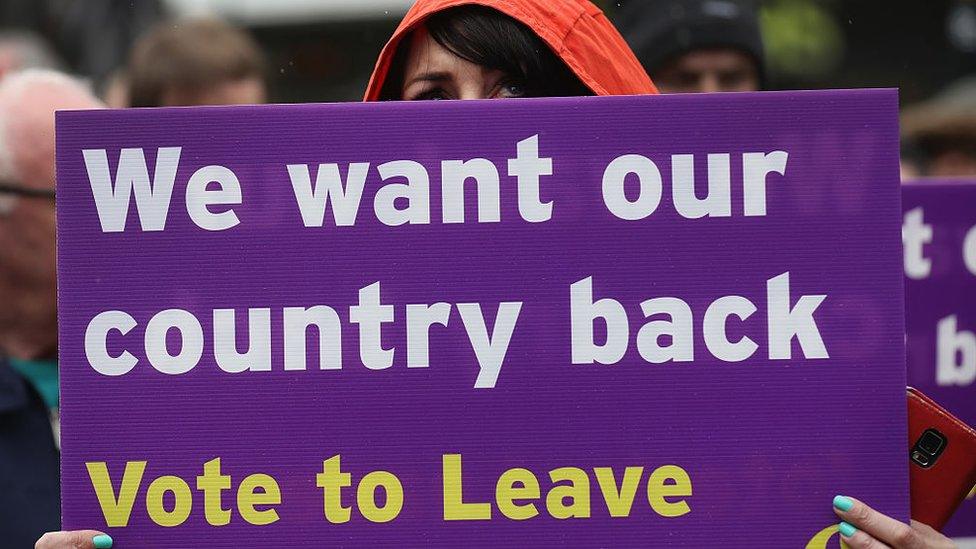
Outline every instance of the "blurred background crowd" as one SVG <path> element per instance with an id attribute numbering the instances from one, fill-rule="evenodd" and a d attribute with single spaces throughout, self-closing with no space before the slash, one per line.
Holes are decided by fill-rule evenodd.
<path id="1" fill-rule="evenodd" d="M 615 2 L 595 0 L 620 29 L 660 88 L 665 92 L 881 87 L 898 87 L 905 112 L 903 122 L 906 175 L 962 175 L 976 171 L 976 0 L 717 0 L 707 1 L 631 0 Z M 99 0 L 4 0 L 0 5 L 0 75 L 29 67 L 53 68 L 84 78 L 95 94 L 111 107 L 203 104 L 321 102 L 360 100 L 376 55 L 412 2 L 408 0 Z"/>
<path id="2" fill-rule="evenodd" d="M 403 0 L 1 0 L 0 4 L 0 512 L 0 527 L 13 547 L 28 546 L 44 531 L 58 529 L 57 383 L 54 248 L 54 109 L 180 105 L 360 101 L 377 55 L 412 2 Z M 632 0 L 617 2 L 595 0 L 626 38 L 662 93 L 868 87 L 899 87 L 902 110 L 902 173 L 905 178 L 923 176 L 976 177 L 976 0 Z"/>

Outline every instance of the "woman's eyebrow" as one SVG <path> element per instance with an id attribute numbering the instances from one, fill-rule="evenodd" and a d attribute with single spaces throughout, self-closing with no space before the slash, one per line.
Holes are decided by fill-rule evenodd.
<path id="1" fill-rule="evenodd" d="M 405 87 L 408 87 L 414 83 L 423 81 L 430 82 L 443 82 L 451 79 L 451 73 L 443 71 L 441 72 L 433 72 L 423 73 L 411 79 L 406 83 Z"/>

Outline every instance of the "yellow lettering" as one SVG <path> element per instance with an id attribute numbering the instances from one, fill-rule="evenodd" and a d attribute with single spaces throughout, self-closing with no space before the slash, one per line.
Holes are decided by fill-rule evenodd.
<path id="1" fill-rule="evenodd" d="M 444 520 L 486 520 L 491 518 L 491 503 L 463 503 L 462 485 L 461 454 L 444 454 L 442 458 Z"/>
<path id="2" fill-rule="evenodd" d="M 805 549 L 826 549 L 830 540 L 834 534 L 838 533 L 838 524 L 832 524 L 819 532 L 809 541 L 805 547 Z M 850 549 L 848 545 L 840 538 L 840 549 Z"/>
<path id="3" fill-rule="evenodd" d="M 357 503 L 363 517 L 372 522 L 379 523 L 389 522 L 398 516 L 402 508 L 403 500 L 403 493 L 402 484 L 396 476 L 386 471 L 373 471 L 362 478 L 357 488 Z M 386 500 L 383 507 L 377 507 L 375 500 L 375 489 L 382 486 L 386 495 Z"/>
<path id="4" fill-rule="evenodd" d="M 538 511 L 534 503 L 529 503 L 522 505 L 515 504 L 515 500 L 530 499 L 538 499 L 540 495 L 540 487 L 537 479 L 531 471 L 523 468 L 514 468 L 506 471 L 500 476 L 496 484 L 496 499 L 499 510 L 507 517 L 514 520 L 525 520 L 538 515 Z"/>
<path id="5" fill-rule="evenodd" d="M 160 476 L 149 485 L 146 496 L 146 505 L 149 516 L 156 524 L 166 527 L 171 527 L 180 525 L 187 519 L 191 511 L 192 503 L 192 496 L 190 488 L 184 480 L 177 476 Z M 175 498 L 175 503 L 172 511 L 166 511 L 163 502 L 163 497 L 166 491 L 172 492 Z"/>
<path id="6" fill-rule="evenodd" d="M 146 461 L 127 462 L 120 486 L 118 499 L 115 494 L 105 462 L 86 462 L 86 467 L 104 517 L 107 525 L 111 527 L 123 527 L 127 525 L 139 486 L 147 464 Z"/>
<path id="7" fill-rule="evenodd" d="M 558 485 L 551 488 L 547 495 L 546 502 L 546 508 L 551 516 L 558 519 L 577 518 L 590 518 L 590 484 L 588 475 L 581 469 L 573 467 L 564 467 L 552 470 L 549 474 L 553 483 L 568 481 L 570 485 Z M 572 499 L 572 505 L 565 505 L 566 499 Z"/>
<path id="8" fill-rule="evenodd" d="M 648 500 L 653 510 L 658 514 L 664 517 L 679 517 L 691 511 L 687 502 L 683 499 L 672 503 L 667 501 L 665 497 L 686 497 L 692 495 L 691 481 L 686 471 L 677 465 L 664 465 L 654 470 L 649 477 L 647 489 Z"/>
<path id="9" fill-rule="evenodd" d="M 613 469 L 608 467 L 598 467 L 594 469 L 596 476 L 611 517 L 625 517 L 629 516 L 638 485 L 643 473 L 643 467 L 626 467 L 622 484 L 618 491 Z"/>
<path id="10" fill-rule="evenodd" d="M 276 505 L 281 503 L 280 489 L 275 479 L 268 474 L 256 473 L 245 477 L 237 489 L 237 505 L 242 518 L 250 524 L 261 526 L 276 522 L 279 517 L 275 509 L 258 510 L 254 508 L 259 505 Z"/>
<path id="11" fill-rule="evenodd" d="M 220 458 L 214 458 L 204 464 L 204 473 L 196 478 L 196 489 L 204 491 L 204 507 L 206 520 L 210 525 L 219 526 L 229 524 L 231 517 L 231 511 L 222 508 L 221 494 L 222 490 L 231 488 L 231 477 L 227 475 L 221 475 Z"/>
<path id="12" fill-rule="evenodd" d="M 350 518 L 350 507 L 342 507 L 342 488 L 351 486 L 351 474 L 341 472 L 340 457 L 338 454 L 323 462 L 323 472 L 316 475 L 316 486 L 324 489 L 324 510 L 325 516 L 330 522 L 335 524 L 348 522 Z"/>

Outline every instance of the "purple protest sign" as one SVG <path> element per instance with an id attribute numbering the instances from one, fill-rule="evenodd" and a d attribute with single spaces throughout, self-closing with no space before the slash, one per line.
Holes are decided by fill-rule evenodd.
<path id="1" fill-rule="evenodd" d="M 976 181 L 955 181 L 923 180 L 903 185 L 904 223 L 903 227 L 906 299 L 907 358 L 909 384 L 917 387 L 966 423 L 976 426 Z M 976 536 L 976 500 L 971 494 L 944 529 L 947 534 L 955 536 Z"/>
<path id="2" fill-rule="evenodd" d="M 57 132 L 64 527 L 107 529 L 122 547 L 301 545 L 704 546 L 823 546 L 836 543 L 833 494 L 853 494 L 901 520 L 908 518 L 904 357 L 896 92 L 888 90 L 760 94 L 209 108 L 59 113 Z"/>

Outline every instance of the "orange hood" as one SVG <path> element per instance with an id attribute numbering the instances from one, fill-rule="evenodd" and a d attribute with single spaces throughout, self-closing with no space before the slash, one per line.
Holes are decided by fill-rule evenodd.
<path id="1" fill-rule="evenodd" d="M 654 94 L 657 90 L 628 45 L 600 9 L 587 0 L 418 0 L 408 12 L 380 54 L 365 94 L 365 101 L 377 101 L 388 73 L 395 53 L 402 38 L 433 14 L 446 9 L 462 5 L 475 4 L 494 9 L 523 23 L 533 30 L 591 91 L 598 95 L 621 95 Z"/>

